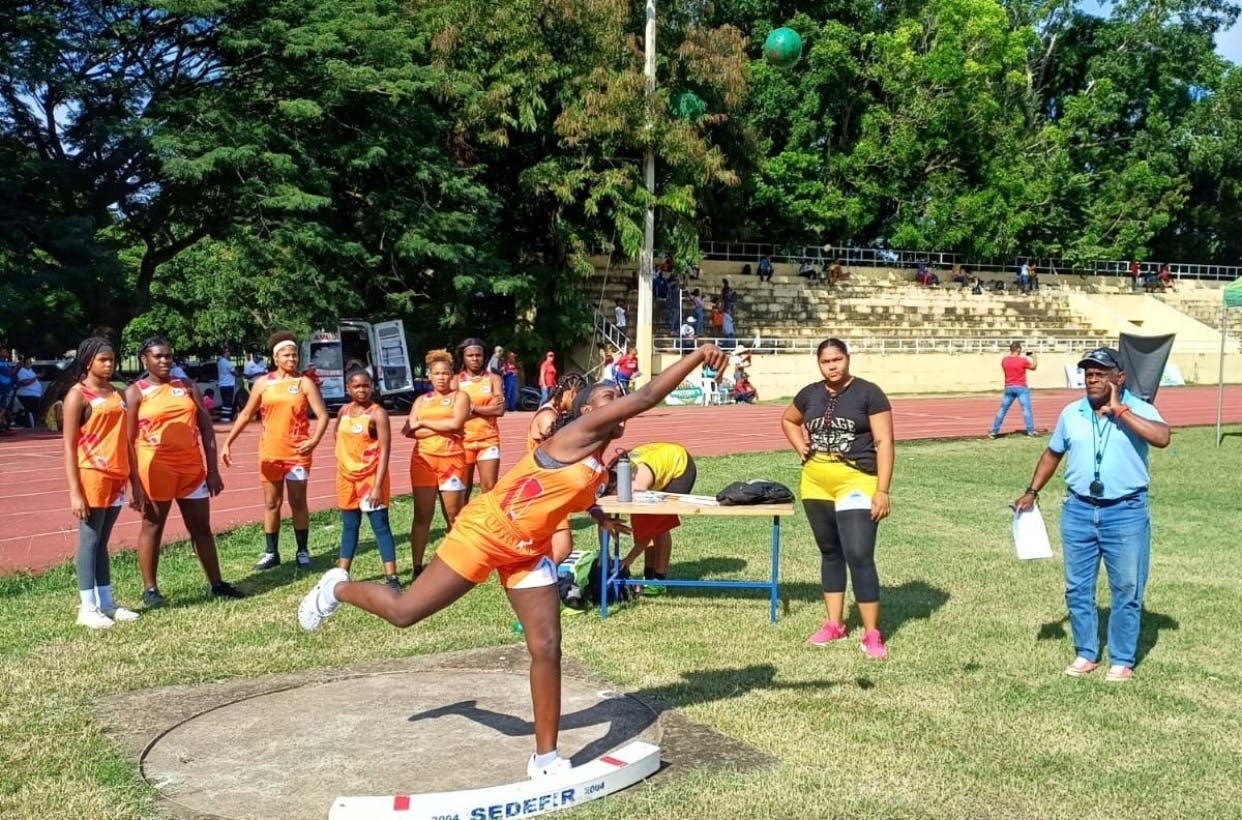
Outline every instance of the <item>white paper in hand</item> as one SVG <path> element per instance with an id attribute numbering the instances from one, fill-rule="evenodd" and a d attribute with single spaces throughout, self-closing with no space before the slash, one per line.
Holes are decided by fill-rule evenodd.
<path id="1" fill-rule="evenodd" d="M 1026 560 L 1052 557 L 1052 551 L 1044 522 L 1037 506 L 1033 506 L 1030 510 L 1021 512 L 1015 511 L 1012 524 L 1013 536 L 1017 557 L 1022 560 Z"/>

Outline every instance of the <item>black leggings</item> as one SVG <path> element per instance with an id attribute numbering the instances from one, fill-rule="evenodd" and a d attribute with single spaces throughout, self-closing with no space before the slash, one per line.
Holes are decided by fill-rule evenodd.
<path id="1" fill-rule="evenodd" d="M 879 581 L 874 557 L 877 528 L 877 523 L 871 520 L 870 511 L 861 509 L 837 511 L 833 502 L 821 500 L 804 500 L 803 505 L 821 554 L 821 580 L 823 593 L 844 593 L 846 586 L 846 564 L 852 579 L 855 600 L 859 603 L 874 603 L 879 601 Z"/>
<path id="2" fill-rule="evenodd" d="M 88 508 L 87 519 L 79 521 L 78 543 L 75 562 L 79 591 L 86 591 L 98 587 L 110 585 L 110 565 L 107 547 L 113 526 L 121 510 L 121 506 L 112 506 L 104 508 Z"/>

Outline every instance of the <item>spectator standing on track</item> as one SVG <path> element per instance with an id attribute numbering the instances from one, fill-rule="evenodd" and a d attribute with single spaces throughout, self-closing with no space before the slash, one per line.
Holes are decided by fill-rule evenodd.
<path id="1" fill-rule="evenodd" d="M 0 432 L 6 432 L 11 422 L 9 413 L 14 394 L 14 373 L 10 357 L 10 350 L 6 347 L 0 346 Z"/>
<path id="2" fill-rule="evenodd" d="M 1001 365 L 1004 375 L 1004 390 L 1001 404 L 988 435 L 991 440 L 997 438 L 1004 419 L 1013 402 L 1017 400 L 1021 407 L 1027 437 L 1037 436 L 1033 420 L 1026 372 L 1036 370 L 1038 365 L 1037 356 L 1033 352 L 1027 355 L 1022 355 L 1022 346 L 1020 342 L 1013 342 L 1010 346 L 1010 354 L 1002 359 Z"/>
<path id="3" fill-rule="evenodd" d="M 236 368 L 230 357 L 230 348 L 226 345 L 221 348 L 221 352 L 217 362 L 217 386 L 220 392 L 220 408 L 219 412 L 220 420 L 225 423 L 231 423 L 233 419 L 234 406 L 236 395 Z"/>
<path id="4" fill-rule="evenodd" d="M 553 351 L 547 351 L 544 360 L 541 364 L 539 374 L 539 385 L 541 397 L 540 401 L 542 405 L 547 402 L 549 396 L 557 384 L 557 369 L 555 365 L 555 355 Z"/>
<path id="5" fill-rule="evenodd" d="M 28 426 L 34 429 L 44 389 L 39 381 L 37 372 L 33 368 L 32 359 L 28 356 L 24 356 L 14 379 L 15 394 L 29 420 Z"/>
<path id="6" fill-rule="evenodd" d="M 632 380 L 639 374 L 637 352 L 636 347 L 631 346 L 625 353 L 618 358 L 614 368 L 617 378 L 617 383 L 623 393 L 630 391 Z"/>
<path id="7" fill-rule="evenodd" d="M 497 345 L 494 349 L 492 357 L 488 360 L 487 367 L 487 372 L 501 378 L 501 390 L 503 394 L 503 364 L 505 353 L 503 346 Z"/>
<path id="8" fill-rule="evenodd" d="M 517 367 L 516 354 L 512 352 L 507 352 L 502 369 L 502 378 L 506 411 L 516 411 L 518 407 Z"/>
<path id="9" fill-rule="evenodd" d="M 1144 591 L 1149 571 L 1151 528 L 1147 490 L 1149 485 L 1148 446 L 1163 448 L 1170 443 L 1170 430 L 1156 409 L 1127 390 L 1118 352 L 1108 347 L 1089 352 L 1077 365 L 1085 372 L 1085 396 L 1063 408 L 1046 450 L 1039 459 L 1027 490 L 1013 504 L 1018 511 L 1032 508 L 1064 456 L 1068 455 L 1065 477 L 1068 492 L 1061 507 L 1060 526 L 1064 557 L 1065 595 L 1076 656 L 1064 673 L 1073 677 L 1089 674 L 1100 664 L 1098 617 L 1095 594 L 1100 561 L 1104 563 L 1112 596 L 1107 638 L 1110 665 L 1105 680 L 1114 684 L 1130 680 L 1137 657 Z"/>
<path id="10" fill-rule="evenodd" d="M 259 377 L 265 375 L 268 371 L 263 359 L 263 355 L 258 352 L 254 352 L 247 360 L 243 368 L 243 375 L 247 382 L 248 388 L 252 390 L 255 382 Z"/>

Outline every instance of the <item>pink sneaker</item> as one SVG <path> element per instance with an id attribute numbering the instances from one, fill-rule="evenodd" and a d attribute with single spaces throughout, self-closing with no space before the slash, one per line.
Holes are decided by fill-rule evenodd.
<path id="1" fill-rule="evenodd" d="M 843 625 L 826 620 L 818 631 L 808 638 L 808 644 L 816 646 L 822 646 L 834 641 L 845 638 L 847 634 L 847 630 Z"/>
<path id="2" fill-rule="evenodd" d="M 882 638 L 881 633 L 877 630 L 870 630 L 865 633 L 860 645 L 864 654 L 873 659 L 883 659 L 887 657 L 887 651 Z"/>

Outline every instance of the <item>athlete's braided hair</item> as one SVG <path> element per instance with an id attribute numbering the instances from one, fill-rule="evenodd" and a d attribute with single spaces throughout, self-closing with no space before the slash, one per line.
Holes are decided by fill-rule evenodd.
<path id="1" fill-rule="evenodd" d="M 78 345 L 73 367 L 76 381 L 80 383 L 88 374 L 90 366 L 94 359 L 103 351 L 114 351 L 111 341 L 101 336 L 93 336 L 85 339 Z"/>
<path id="2" fill-rule="evenodd" d="M 560 414 L 549 432 L 549 437 L 579 417 L 584 406 L 589 403 L 594 394 L 598 389 L 606 387 L 616 387 L 612 381 L 602 381 L 591 384 L 584 379 L 577 391 L 570 412 Z"/>
<path id="3" fill-rule="evenodd" d="M 577 417 L 573 412 L 562 412 L 559 407 L 562 398 L 568 392 L 575 391 L 574 404 L 580 409 L 576 402 L 589 383 L 583 374 L 576 372 L 570 372 L 562 376 L 557 382 L 544 405 L 549 405 L 557 412 L 557 417 L 549 429 L 548 437 Z"/>
<path id="4" fill-rule="evenodd" d="M 138 351 L 140 361 L 151 348 L 162 346 L 172 348 L 167 339 L 162 336 L 156 335 L 147 338 L 142 343 Z"/>

